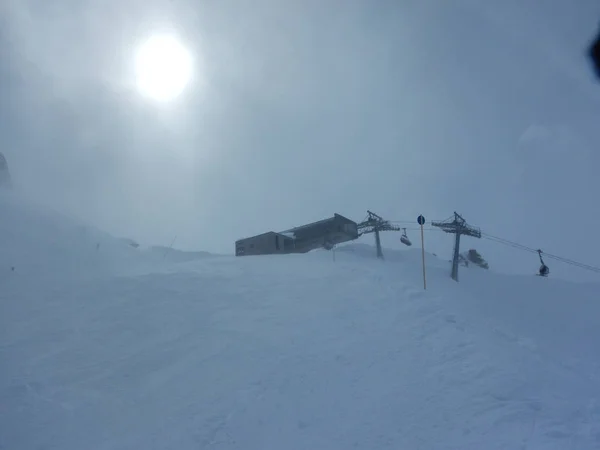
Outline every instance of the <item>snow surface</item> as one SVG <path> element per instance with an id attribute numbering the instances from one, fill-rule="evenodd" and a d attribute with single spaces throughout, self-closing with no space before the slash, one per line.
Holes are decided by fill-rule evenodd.
<path id="1" fill-rule="evenodd" d="M 428 290 L 423 291 L 419 249 L 385 251 L 386 262 L 377 260 L 372 246 L 354 243 L 337 249 L 334 262 L 331 252 L 319 251 L 303 255 L 238 257 L 130 247 L 126 242 L 8 196 L 0 197 L 0 449 L 380 449 L 600 449 L 600 284 L 575 284 L 548 278 L 499 275 L 479 268 L 461 268 L 461 283 L 448 279 L 448 263 L 427 254 Z"/>

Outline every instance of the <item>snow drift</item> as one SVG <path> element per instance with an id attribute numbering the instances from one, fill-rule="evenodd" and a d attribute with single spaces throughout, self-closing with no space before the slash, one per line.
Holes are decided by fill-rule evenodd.
<path id="1" fill-rule="evenodd" d="M 11 199 L 0 198 L 0 270 L 2 282 L 0 324 L 0 449 L 263 449 L 272 448 L 291 449 L 507 449 L 591 449 L 600 447 L 600 358 L 598 351 L 599 285 L 583 285 L 536 277 L 501 276 L 478 268 L 461 268 L 461 284 L 448 279 L 448 264 L 428 254 L 428 291 L 422 291 L 420 250 L 386 251 L 386 262 L 376 260 L 374 248 L 356 243 L 337 249 L 335 263 L 330 252 L 241 258 L 174 252 L 171 259 L 157 256 L 157 250 L 143 251 L 97 231 L 80 232 L 77 224 Z"/>

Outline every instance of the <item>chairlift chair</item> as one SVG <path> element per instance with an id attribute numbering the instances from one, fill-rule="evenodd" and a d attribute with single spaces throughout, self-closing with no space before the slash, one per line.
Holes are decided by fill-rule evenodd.
<path id="1" fill-rule="evenodd" d="M 406 233 L 406 228 L 403 228 L 403 232 L 401 236 L 400 241 L 404 244 L 408 246 L 411 246 L 412 244 L 408 237 Z"/>
<path id="2" fill-rule="evenodd" d="M 539 276 L 547 277 L 549 273 L 549 268 L 545 263 L 542 257 L 542 251 L 538 249 L 538 252 L 537 250 L 540 259 L 541 265 L 539 271 Z"/>

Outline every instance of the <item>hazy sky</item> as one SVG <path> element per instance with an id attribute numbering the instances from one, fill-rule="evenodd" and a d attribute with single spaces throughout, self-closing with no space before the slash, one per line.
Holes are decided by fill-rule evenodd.
<path id="1" fill-rule="evenodd" d="M 600 253 L 600 177 L 600 83 L 595 81 L 585 52 L 600 23 L 600 1 L 590 0 L 541 2 L 530 0 L 339 0 L 133 1 L 3 0 L 0 4 L 0 130 L 3 148 L 17 189 L 117 235 L 129 236 L 146 244 L 168 244 L 177 235 L 176 247 L 233 253 L 235 239 L 271 230 L 281 230 L 339 213 L 359 222 L 370 209 L 391 220 L 414 220 L 420 212 L 430 219 L 444 219 L 456 210 L 482 231 L 597 266 Z M 194 55 L 194 78 L 182 96 L 169 104 L 155 103 L 139 95 L 134 82 L 133 62 L 136 49 L 145 38 L 164 30 L 175 31 Z M 537 257 L 487 241 L 465 241 L 464 249 L 476 246 L 494 267 L 504 270 L 537 271 Z M 427 249 L 449 258 L 453 239 L 441 232 L 427 232 Z M 397 232 L 384 235 L 385 246 L 399 247 Z M 563 265 L 552 263 L 553 274 L 563 271 Z"/>

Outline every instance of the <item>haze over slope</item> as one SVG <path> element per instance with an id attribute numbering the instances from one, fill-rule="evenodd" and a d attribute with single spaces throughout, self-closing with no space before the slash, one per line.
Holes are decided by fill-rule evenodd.
<path id="1" fill-rule="evenodd" d="M 239 258 L 201 254 L 191 258 L 132 248 L 125 242 L 96 231 L 82 235 L 80 225 L 10 198 L 0 197 L 0 249 L 0 365 L 0 448 L 38 449 L 183 449 L 346 448 L 475 449 L 527 448 L 532 449 L 595 449 L 600 445 L 600 358 L 594 348 L 600 340 L 596 319 L 600 310 L 598 285 L 567 283 L 550 278 L 502 276 L 482 270 L 461 268 L 461 284 L 449 280 L 447 263 L 428 255 L 428 291 L 422 290 L 418 250 L 386 251 L 386 262 L 376 260 L 371 246 L 350 245 L 337 250 L 335 263 L 328 251 L 288 256 Z"/>
<path id="2" fill-rule="evenodd" d="M 421 212 L 429 219 L 443 219 L 456 210 L 485 232 L 549 252 L 593 264 L 600 253 L 598 204 L 600 155 L 600 92 L 585 53 L 600 18 L 599 0 L 541 2 L 517 0 L 344 1 L 343 7 L 334 2 L 257 0 L 247 3 L 191 0 L 164 1 L 80 0 L 1 0 L 0 5 L 0 134 L 15 183 L 39 200 L 84 219 L 115 235 L 131 235 L 142 241 L 168 246 L 175 235 L 180 248 L 229 253 L 234 240 L 273 229 L 282 230 L 340 213 L 358 222 L 369 209 L 390 220 L 414 220 Z M 177 33 L 197 60 L 194 81 L 177 102 L 157 105 L 140 97 L 133 74 L 137 45 L 165 28 Z M 536 257 L 519 259 L 484 240 L 477 247 L 497 270 L 531 271 Z M 430 238 L 428 247 L 440 255 L 452 251 L 448 238 L 439 233 L 439 243 Z M 397 237 L 383 236 L 387 247 L 397 244 Z"/>

